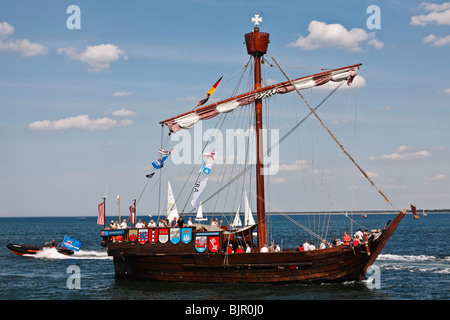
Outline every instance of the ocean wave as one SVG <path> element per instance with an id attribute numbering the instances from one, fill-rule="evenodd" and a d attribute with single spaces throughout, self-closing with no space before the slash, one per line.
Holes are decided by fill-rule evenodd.
<path id="1" fill-rule="evenodd" d="M 106 251 L 82 250 L 76 252 L 72 255 L 65 255 L 60 253 L 54 248 L 44 248 L 44 250 L 36 253 L 33 257 L 39 259 L 55 259 L 62 260 L 67 259 L 90 260 L 110 260 L 113 258 L 107 255 Z"/>
<path id="2" fill-rule="evenodd" d="M 394 261 L 407 261 L 411 262 L 428 261 L 437 261 L 441 260 L 450 262 L 450 257 L 440 257 L 424 255 L 406 255 L 386 254 L 380 254 L 377 259 L 381 261 L 387 261 L 385 260 Z"/>
<path id="3" fill-rule="evenodd" d="M 401 270 L 416 273 L 425 273 L 446 274 L 450 274 L 450 257 L 448 256 L 441 257 L 437 256 L 421 255 L 403 255 L 389 254 L 379 255 L 377 260 L 379 267 L 386 270 Z"/>

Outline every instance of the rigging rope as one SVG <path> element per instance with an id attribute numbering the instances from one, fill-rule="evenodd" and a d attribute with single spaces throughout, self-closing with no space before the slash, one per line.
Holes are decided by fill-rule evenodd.
<path id="1" fill-rule="evenodd" d="M 306 100 L 300 92 L 295 86 L 292 81 L 273 56 L 271 54 L 271 57 L 281 71 L 294 88 L 297 93 L 302 99 L 314 115 L 318 120 L 322 126 L 329 134 L 339 146 L 344 153 L 354 164 L 358 169 L 371 184 L 378 192 L 392 207 L 397 213 L 398 211 L 396 207 L 395 207 L 387 197 L 375 184 L 370 178 L 367 174 L 359 165 L 335 136 L 325 124 L 319 116 Z"/>

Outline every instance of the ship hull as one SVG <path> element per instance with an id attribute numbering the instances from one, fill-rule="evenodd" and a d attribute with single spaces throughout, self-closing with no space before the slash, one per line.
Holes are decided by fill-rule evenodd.
<path id="1" fill-rule="evenodd" d="M 234 253 L 228 254 L 220 250 L 216 253 L 204 252 L 200 253 L 195 251 L 194 241 L 188 244 L 180 243 L 173 245 L 169 243 L 161 244 L 145 244 L 107 241 L 103 244 L 107 247 L 108 255 L 113 257 L 115 274 L 116 278 L 146 279 L 177 282 L 240 283 L 285 283 L 289 282 L 316 283 L 355 281 L 363 280 L 368 269 L 373 263 L 403 217 L 405 212 L 400 212 L 392 222 L 378 233 L 370 236 L 366 244 L 362 244 L 355 247 L 349 246 L 339 246 L 309 251 L 284 250 L 283 252 L 263 253 Z"/>

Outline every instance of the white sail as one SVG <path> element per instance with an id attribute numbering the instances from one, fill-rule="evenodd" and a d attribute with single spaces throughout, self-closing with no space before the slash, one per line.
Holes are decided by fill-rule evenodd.
<path id="1" fill-rule="evenodd" d="M 174 216 L 177 220 L 179 216 L 178 213 L 174 197 L 171 186 L 170 181 L 168 181 L 168 188 L 167 207 L 167 219 L 171 222 L 174 218 Z"/>
<path id="2" fill-rule="evenodd" d="M 203 215 L 202 203 L 200 201 L 200 203 L 196 216 L 195 221 L 205 221 L 207 220 Z"/>
<path id="3" fill-rule="evenodd" d="M 246 191 L 244 189 L 245 203 L 245 226 L 247 226 L 254 225 L 255 223 L 249 201 L 247 195 Z"/>
<path id="4" fill-rule="evenodd" d="M 237 228 L 242 226 L 242 222 L 241 221 L 239 212 L 240 210 L 240 206 L 239 204 L 235 217 L 231 226 L 233 228 Z"/>

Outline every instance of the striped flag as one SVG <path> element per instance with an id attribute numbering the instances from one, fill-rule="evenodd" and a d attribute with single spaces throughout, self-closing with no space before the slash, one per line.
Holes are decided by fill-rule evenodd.
<path id="1" fill-rule="evenodd" d="M 98 204 L 98 217 L 97 224 L 100 225 L 105 225 L 105 200 Z"/>
<path id="2" fill-rule="evenodd" d="M 207 97 L 200 101 L 199 102 L 197 106 L 198 107 L 206 103 L 211 95 L 213 94 L 223 77 L 223 75 L 213 86 L 212 88 L 207 91 Z"/>

